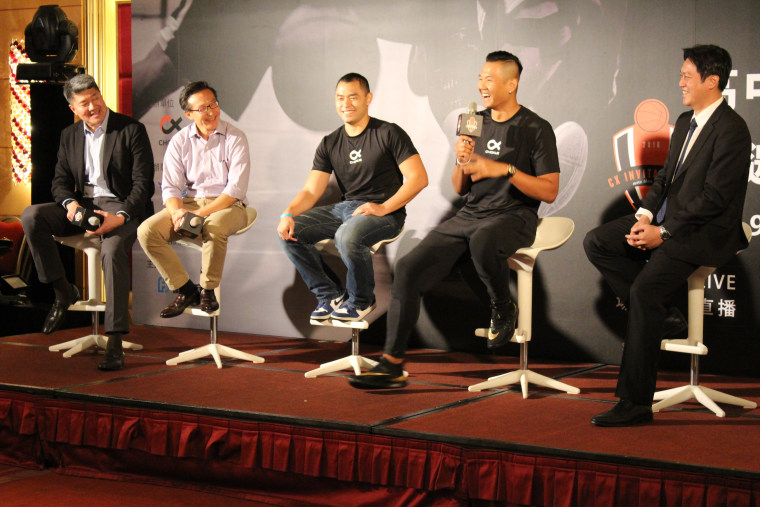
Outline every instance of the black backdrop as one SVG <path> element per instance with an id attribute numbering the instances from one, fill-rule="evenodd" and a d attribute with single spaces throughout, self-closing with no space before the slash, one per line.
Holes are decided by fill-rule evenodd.
<path id="1" fill-rule="evenodd" d="M 540 255 L 535 275 L 533 356 L 618 363 L 625 314 L 615 309 L 615 301 L 585 257 L 581 245 L 584 232 L 604 221 L 632 210 L 630 201 L 648 184 L 661 157 L 673 121 L 683 110 L 678 82 L 683 47 L 705 42 L 724 46 L 733 56 L 734 70 L 725 96 L 746 120 L 755 140 L 760 134 L 760 65 L 756 32 L 760 2 L 699 0 L 677 2 L 608 0 L 523 1 L 401 0 L 346 3 L 335 0 L 309 2 L 292 0 L 226 1 L 133 0 L 134 111 L 149 129 L 156 157 L 156 180 L 160 182 L 162 154 L 176 124 L 186 125 L 177 101 L 178 90 L 189 80 L 206 79 L 218 89 L 224 115 L 247 133 L 254 156 L 248 199 L 259 211 L 259 221 L 246 235 L 232 240 L 225 272 L 221 329 L 272 335 L 335 338 L 335 333 L 309 327 L 306 317 L 315 303 L 278 245 L 275 229 L 279 213 L 305 181 L 319 138 L 339 125 L 332 98 L 336 78 L 352 70 L 368 76 L 375 96 L 370 114 L 400 124 L 415 140 L 432 184 L 409 205 L 405 236 L 375 258 L 380 306 L 386 302 L 393 262 L 458 205 L 449 183 L 453 162 L 454 120 L 469 102 L 477 99 L 476 77 L 487 52 L 501 48 L 517 53 L 525 65 L 517 100 L 549 120 L 556 130 L 562 166 L 561 193 L 554 205 L 542 207 L 541 214 L 571 217 L 577 231 L 563 248 Z M 756 241 L 732 263 L 719 269 L 708 281 L 705 306 L 707 369 L 756 374 L 753 363 L 759 357 L 760 273 L 756 259 L 760 241 Z M 487 323 L 488 311 L 477 297 L 483 288 L 470 281 L 470 267 L 466 265 L 425 297 L 416 343 L 443 349 L 484 350 L 483 344 L 472 336 L 472 329 Z M 167 299 L 165 287 L 138 247 L 135 252 L 135 320 L 158 324 L 154 308 Z M 753 147 L 753 164 L 744 218 L 760 234 L 760 165 L 757 147 Z M 382 318 L 366 332 L 366 339 L 382 340 Z M 206 322 L 179 319 L 168 325 L 204 327 Z M 197 256 L 187 254 L 187 264 L 197 266 Z M 169 42 L 170 27 L 180 25 Z"/>

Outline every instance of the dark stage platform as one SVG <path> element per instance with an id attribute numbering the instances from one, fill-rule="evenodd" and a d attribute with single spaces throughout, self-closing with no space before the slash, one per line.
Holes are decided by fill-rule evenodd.
<path id="1" fill-rule="evenodd" d="M 618 429 L 595 428 L 588 419 L 612 405 L 617 367 L 599 364 L 564 364 L 532 362 L 532 370 L 580 388 L 579 396 L 532 386 L 526 400 L 516 388 L 469 393 L 466 388 L 494 375 L 519 368 L 515 357 L 415 350 L 409 354 L 410 386 L 402 390 L 362 391 L 351 388 L 344 377 L 348 371 L 307 380 L 303 373 L 349 353 L 349 344 L 221 333 L 219 342 L 267 359 L 262 365 L 226 359 L 221 370 L 209 359 L 171 367 L 164 362 L 182 351 L 208 343 L 208 331 L 134 326 L 128 340 L 144 345 L 143 351 L 128 352 L 125 370 L 106 374 L 97 370 L 98 355 L 89 351 L 66 359 L 46 347 L 88 333 L 86 329 L 67 329 L 50 336 L 31 334 L 0 338 L 0 462 L 34 468 L 52 468 L 62 473 L 152 482 L 185 481 L 198 487 L 224 489 L 230 495 L 277 505 L 356 505 L 381 501 L 378 505 L 438 504 L 591 505 L 760 505 L 760 411 L 724 406 L 726 418 L 719 418 L 693 401 L 656 414 L 653 425 Z M 760 403 L 760 380 L 703 375 L 702 384 Z M 662 373 L 658 388 L 674 387 L 688 382 L 688 372 Z M 378 349 L 364 345 L 361 353 L 372 356 Z"/>

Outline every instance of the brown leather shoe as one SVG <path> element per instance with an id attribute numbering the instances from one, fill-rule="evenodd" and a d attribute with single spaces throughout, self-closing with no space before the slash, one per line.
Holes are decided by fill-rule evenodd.
<path id="1" fill-rule="evenodd" d="M 180 292 L 177 295 L 173 302 L 161 311 L 160 317 L 165 318 L 171 318 L 182 314 L 185 309 L 191 306 L 197 306 L 200 302 L 200 295 L 198 291 L 194 291 L 191 295 L 187 296 Z"/>
<path id="2" fill-rule="evenodd" d="M 215 293 L 213 289 L 209 290 L 205 289 L 202 289 L 200 295 L 200 309 L 206 313 L 210 313 L 215 311 L 219 309 L 219 304 L 215 296 Z"/>

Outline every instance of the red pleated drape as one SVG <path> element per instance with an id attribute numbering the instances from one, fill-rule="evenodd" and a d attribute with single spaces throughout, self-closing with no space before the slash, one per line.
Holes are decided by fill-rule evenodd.
<path id="1" fill-rule="evenodd" d="M 81 474 L 109 476 L 124 473 L 149 475 L 167 473 L 170 468 L 181 470 L 184 478 L 223 482 L 235 479 L 245 484 L 246 478 L 272 472 L 291 477 L 296 484 L 300 477 L 402 489 L 407 500 L 410 491 L 429 492 L 456 503 L 477 500 L 514 505 L 595 506 L 657 505 L 670 506 L 697 505 L 747 507 L 760 505 L 760 480 L 630 466 L 495 450 L 473 449 L 434 441 L 283 424 L 57 400 L 20 393 L 0 393 L 0 462 L 42 467 L 45 461 Z"/>

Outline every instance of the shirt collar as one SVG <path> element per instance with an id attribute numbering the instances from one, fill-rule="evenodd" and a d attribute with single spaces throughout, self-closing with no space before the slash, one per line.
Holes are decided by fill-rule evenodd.
<path id="1" fill-rule="evenodd" d="M 103 122 L 98 126 L 94 132 L 90 130 L 84 122 L 82 122 L 85 134 L 94 134 L 101 130 L 104 134 L 106 131 L 107 125 L 110 113 L 110 109 L 107 109 Z"/>
<path id="2" fill-rule="evenodd" d="M 217 134 L 221 135 L 226 136 L 227 132 L 227 127 L 228 127 L 227 123 L 220 119 L 217 128 L 211 135 L 215 135 Z M 194 121 L 191 125 L 190 137 L 196 136 L 202 138 L 197 129 L 197 126 Z"/>
<path id="3" fill-rule="evenodd" d="M 708 106 L 702 111 L 698 114 L 692 116 L 696 121 L 698 126 L 701 127 L 705 125 L 711 116 L 714 112 L 723 102 L 724 98 L 721 96 L 720 98 Z"/>

